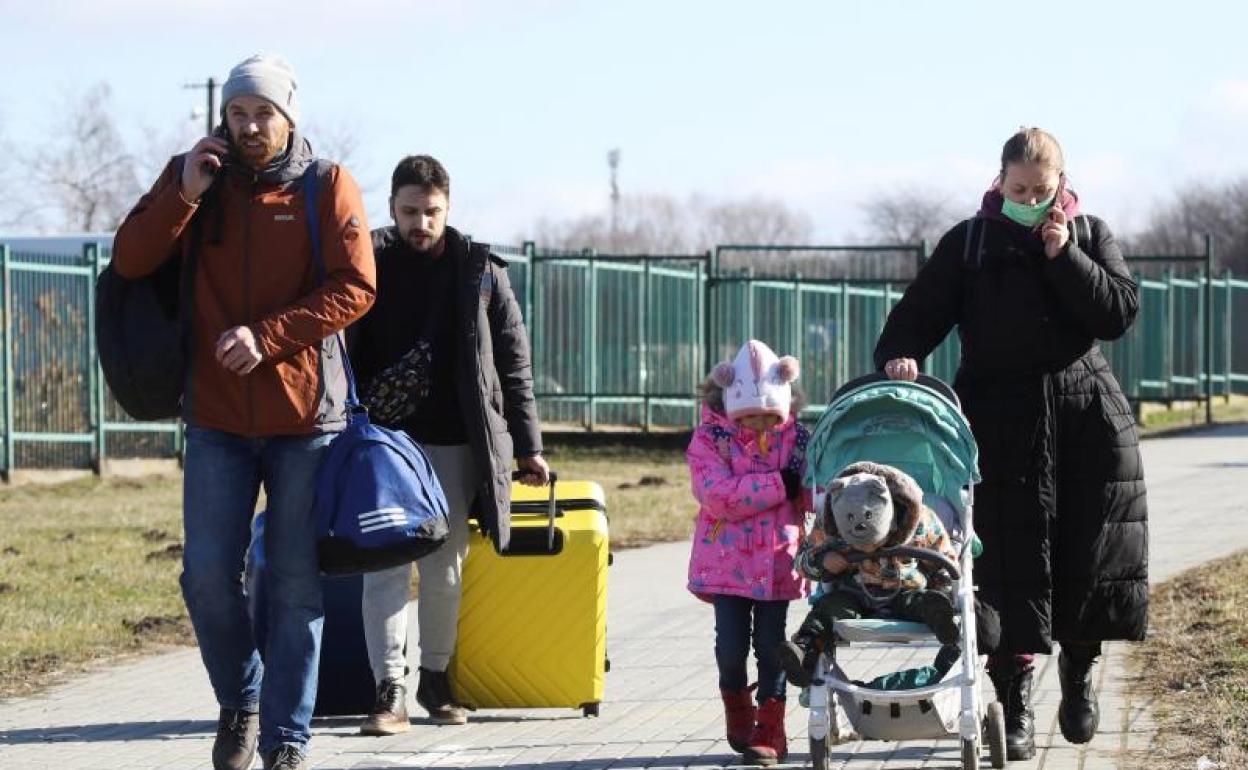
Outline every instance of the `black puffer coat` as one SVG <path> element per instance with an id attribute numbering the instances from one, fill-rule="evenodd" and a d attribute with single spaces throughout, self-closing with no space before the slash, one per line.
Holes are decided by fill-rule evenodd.
<path id="1" fill-rule="evenodd" d="M 1040 238 L 1021 226 L 991 218 L 973 219 L 975 235 L 968 238 L 970 221 L 957 225 L 942 238 L 933 255 L 890 314 L 874 353 L 877 368 L 898 356 L 923 360 L 956 324 L 963 356 L 955 384 L 979 447 L 982 482 L 975 490 L 974 522 L 986 549 L 974 567 L 981 598 L 1000 610 L 1003 624 L 1002 653 L 1051 652 L 1052 641 L 1140 640 L 1147 625 L 1147 511 L 1143 473 L 1132 411 L 1095 342 L 1120 337 L 1134 320 L 1138 306 L 1138 292 L 1108 226 L 1094 217 L 1081 218 L 1085 233 L 1054 260 L 1046 259 Z"/>

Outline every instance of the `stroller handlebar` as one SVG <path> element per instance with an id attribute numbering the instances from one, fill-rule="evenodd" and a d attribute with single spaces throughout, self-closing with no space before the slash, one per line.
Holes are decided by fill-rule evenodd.
<path id="1" fill-rule="evenodd" d="M 935 564 L 948 574 L 954 581 L 960 580 L 960 571 L 957 565 L 943 553 L 934 550 L 909 546 L 899 546 L 879 549 L 871 553 L 855 552 L 845 557 L 850 564 L 855 564 L 871 559 L 889 557 L 913 558 Z"/>

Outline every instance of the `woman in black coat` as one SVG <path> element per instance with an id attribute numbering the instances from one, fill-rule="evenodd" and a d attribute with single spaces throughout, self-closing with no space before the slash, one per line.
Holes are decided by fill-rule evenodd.
<path id="1" fill-rule="evenodd" d="M 1059 672 L 1062 690 L 1059 721 L 1065 739 L 1080 744 L 1095 735 L 1099 714 L 1089 675 L 1103 640 L 1142 640 L 1147 624 L 1147 512 L 1142 468 L 1132 411 L 1095 341 L 1119 338 L 1135 319 L 1139 295 L 1109 228 L 1098 218 L 1078 215 L 1078 198 L 1066 186 L 1061 148 L 1050 134 L 1034 128 L 1019 131 L 1004 144 L 1000 177 L 985 195 L 978 215 L 950 229 L 890 315 L 875 349 L 874 362 L 891 378 L 914 380 L 921 362 L 956 325 L 963 353 L 955 384 L 979 447 L 983 482 L 975 488 L 975 527 L 985 546 L 975 570 L 981 598 L 1001 611 L 1002 644 L 989 660 L 989 675 L 1006 710 L 1009 759 L 1028 759 L 1034 754 L 1031 699 L 1032 653 L 1051 653 L 1052 641 L 1060 643 Z"/>

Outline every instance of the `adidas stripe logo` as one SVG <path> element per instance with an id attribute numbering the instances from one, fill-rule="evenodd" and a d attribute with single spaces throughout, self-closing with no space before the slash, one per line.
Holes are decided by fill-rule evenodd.
<path id="1" fill-rule="evenodd" d="M 360 513 L 357 517 L 361 533 L 367 533 L 388 528 L 399 528 L 407 525 L 407 518 L 404 508 L 395 506 L 377 509 Z"/>

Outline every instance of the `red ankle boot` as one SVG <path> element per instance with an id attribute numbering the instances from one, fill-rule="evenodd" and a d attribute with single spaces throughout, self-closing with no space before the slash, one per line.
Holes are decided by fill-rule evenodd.
<path id="1" fill-rule="evenodd" d="M 752 688 L 745 688 L 737 691 L 721 689 L 721 693 L 724 705 L 727 730 L 727 739 L 731 747 L 738 752 L 744 752 L 749 744 L 756 716 L 756 709 L 751 694 Z"/>
<path id="2" fill-rule="evenodd" d="M 749 763 L 764 766 L 775 765 L 787 757 L 787 741 L 784 722 L 785 714 L 785 701 L 775 698 L 770 698 L 759 706 L 756 723 L 749 740 L 749 744 L 744 753 L 745 760 Z"/>

